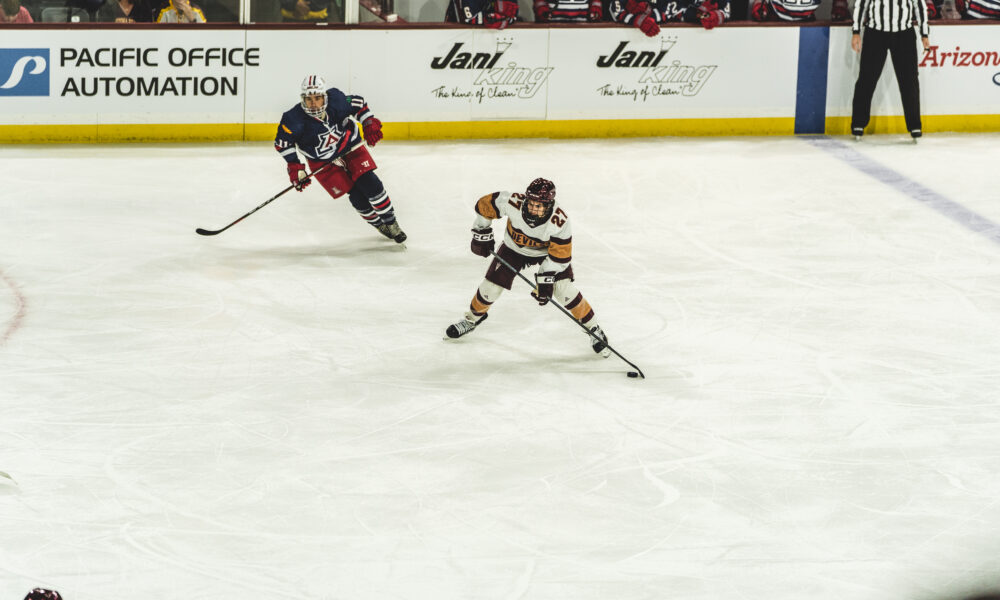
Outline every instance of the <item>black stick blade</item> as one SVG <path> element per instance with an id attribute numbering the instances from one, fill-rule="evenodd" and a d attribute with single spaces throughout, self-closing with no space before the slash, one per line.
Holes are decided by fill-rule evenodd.
<path id="1" fill-rule="evenodd" d="M 206 230 L 201 228 L 197 228 L 196 231 L 197 234 L 205 236 L 212 236 L 216 235 L 221 232 L 221 230 L 213 231 Z"/>

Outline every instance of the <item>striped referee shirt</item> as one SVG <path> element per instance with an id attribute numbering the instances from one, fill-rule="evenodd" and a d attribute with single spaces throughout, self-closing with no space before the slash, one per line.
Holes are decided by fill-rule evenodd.
<path id="1" fill-rule="evenodd" d="M 921 37 L 929 37 L 929 25 L 927 9 L 925 0 L 856 0 L 853 15 L 853 33 L 860 33 L 863 26 L 886 32 L 900 32 L 916 26 Z"/>

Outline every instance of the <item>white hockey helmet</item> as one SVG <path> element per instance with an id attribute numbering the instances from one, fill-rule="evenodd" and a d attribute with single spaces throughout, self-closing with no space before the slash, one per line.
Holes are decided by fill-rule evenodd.
<path id="1" fill-rule="evenodd" d="M 301 104 L 306 113 L 311 116 L 319 118 L 325 114 L 328 102 L 327 95 L 327 87 L 323 77 L 316 75 L 308 75 L 302 82 L 300 90 Z M 318 95 L 323 97 L 322 105 L 317 108 L 311 108 L 307 106 L 306 101 L 307 96 L 313 96 Z"/>

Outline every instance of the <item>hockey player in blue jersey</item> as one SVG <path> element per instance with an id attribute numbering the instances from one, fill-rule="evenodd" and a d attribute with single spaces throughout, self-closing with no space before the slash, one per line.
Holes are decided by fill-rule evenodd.
<path id="1" fill-rule="evenodd" d="M 334 199 L 347 193 L 351 204 L 363 219 L 386 237 L 398 243 L 404 242 L 407 237 L 397 222 L 391 201 L 380 179 L 374 172 L 377 166 L 364 144 L 372 146 L 382 139 L 381 122 L 373 115 L 363 97 L 356 95 L 346 95 L 337 88 L 327 88 L 323 77 L 312 75 L 304 79 L 301 86 L 301 102 L 282 115 L 275 140 L 275 148 L 286 161 L 289 180 L 301 192 L 311 181 L 307 174 L 305 165 L 300 162 L 299 153 L 305 156 L 311 171 L 315 172 L 328 163 L 334 163 L 313 176 Z"/>

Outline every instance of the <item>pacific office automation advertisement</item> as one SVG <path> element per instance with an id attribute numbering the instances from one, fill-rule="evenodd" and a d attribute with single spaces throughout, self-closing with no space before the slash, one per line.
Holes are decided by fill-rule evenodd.
<path id="1" fill-rule="evenodd" d="M 31 124 L 144 123 L 242 123 L 247 72 L 262 67 L 263 57 L 259 49 L 246 46 L 243 33 L 238 31 L 178 32 L 155 30 L 131 31 L 85 30 L 60 32 L 55 36 L 49 31 L 5 31 L 0 57 L 0 107 L 4 124 Z"/>

